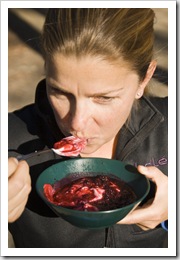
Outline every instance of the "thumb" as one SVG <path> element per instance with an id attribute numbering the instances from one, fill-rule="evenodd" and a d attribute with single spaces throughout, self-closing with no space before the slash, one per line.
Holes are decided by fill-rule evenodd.
<path id="1" fill-rule="evenodd" d="M 8 178 L 13 174 L 18 166 L 18 160 L 16 158 L 12 157 L 8 159 Z"/>
<path id="2" fill-rule="evenodd" d="M 144 175 L 149 179 L 154 182 L 157 183 L 162 180 L 160 179 L 164 177 L 164 175 L 157 167 L 153 166 L 145 166 L 139 165 L 137 168 L 140 173 Z"/>

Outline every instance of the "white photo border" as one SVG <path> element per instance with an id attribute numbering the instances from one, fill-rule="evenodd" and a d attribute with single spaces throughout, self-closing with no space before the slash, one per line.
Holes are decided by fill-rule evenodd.
<path id="1" fill-rule="evenodd" d="M 153 256 L 176 256 L 176 1 L 169 1 L 42 1 L 1 1 L 1 256 L 83 256 Z M 142 248 L 140 251 L 139 248 L 113 248 L 91 249 L 80 250 L 77 248 L 72 248 L 70 251 L 65 248 L 42 248 L 31 248 L 30 250 L 19 248 L 8 248 L 8 225 L 7 221 L 8 217 L 8 207 L 7 203 L 8 193 L 8 181 L 7 174 L 8 168 L 7 163 L 8 153 L 6 148 L 8 147 L 8 122 L 7 118 L 8 110 L 8 8 L 26 8 L 41 7 L 46 8 L 58 7 L 69 8 L 78 7 L 85 8 L 89 7 L 102 8 L 125 8 L 130 6 L 133 8 L 141 8 L 145 7 L 156 8 L 168 8 L 168 35 L 171 35 L 168 38 L 168 83 L 171 88 L 168 94 L 169 101 L 168 105 L 169 113 L 169 122 L 168 127 L 169 131 L 168 138 L 168 144 L 169 156 L 168 161 L 169 173 L 169 227 L 168 232 L 169 240 L 169 244 L 168 248 Z"/>

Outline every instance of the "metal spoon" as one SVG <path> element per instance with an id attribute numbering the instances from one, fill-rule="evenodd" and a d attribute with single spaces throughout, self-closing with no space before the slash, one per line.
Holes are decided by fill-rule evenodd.
<path id="1" fill-rule="evenodd" d="M 35 152 L 23 155 L 24 154 L 18 154 L 16 157 L 17 160 L 25 160 L 30 159 L 30 158 L 39 156 L 43 154 L 49 153 L 53 153 L 53 152 L 58 155 L 57 158 L 57 159 L 62 158 L 74 158 L 78 156 L 83 148 L 85 147 L 87 141 L 85 139 L 81 139 L 77 137 L 71 136 L 64 138 L 58 142 L 54 144 L 54 148 L 37 151 L 35 151 Z M 16 153 L 18 152 L 11 149 L 7 150 L 10 152 L 16 152 Z"/>
<path id="2" fill-rule="evenodd" d="M 55 150 L 56 149 L 45 149 L 47 150 L 37 151 L 27 154 L 23 155 L 24 154 L 18 154 L 20 155 L 16 156 L 16 158 L 18 161 L 22 160 L 26 160 L 30 158 L 39 156 L 46 153 L 52 153 L 52 151 L 57 154 Z M 77 156 L 71 156 L 59 155 L 58 153 L 58 158 L 74 158 Z"/>
<path id="3" fill-rule="evenodd" d="M 16 156 L 15 157 L 18 161 L 22 160 L 26 160 L 32 158 L 32 157 L 36 157 L 46 153 L 51 153 L 53 152 L 57 154 L 58 156 L 58 158 L 74 158 L 78 156 L 69 156 L 61 155 L 55 151 L 57 149 L 44 149 L 46 150 L 37 151 L 31 152 L 33 153 L 25 154 L 19 154 Z M 8 149 L 8 152 L 16 152 L 16 153 L 18 152 L 11 149 Z"/>

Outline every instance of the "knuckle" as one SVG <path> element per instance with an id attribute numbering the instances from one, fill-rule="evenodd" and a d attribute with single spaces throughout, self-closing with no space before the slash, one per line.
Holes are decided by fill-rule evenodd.
<path id="1" fill-rule="evenodd" d="M 17 192 L 18 191 L 22 190 L 25 185 L 24 181 L 23 180 L 18 178 L 19 179 L 15 179 L 13 183 L 14 188 Z"/>
<path id="2" fill-rule="evenodd" d="M 29 195 L 30 191 L 31 193 L 32 188 L 30 184 L 26 184 L 24 187 L 24 190 L 27 195 Z"/>

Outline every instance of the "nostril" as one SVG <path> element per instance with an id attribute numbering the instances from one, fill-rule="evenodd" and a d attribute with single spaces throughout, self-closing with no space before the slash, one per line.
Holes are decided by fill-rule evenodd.
<path id="1" fill-rule="evenodd" d="M 79 131 L 78 132 L 74 131 L 76 132 L 73 132 L 73 134 L 76 138 L 77 137 L 81 139 L 84 139 L 85 138 L 83 133 Z"/>
<path id="2" fill-rule="evenodd" d="M 84 139 L 85 138 L 83 133 L 81 132 L 76 132 L 76 137 L 81 138 L 79 139 Z"/>

